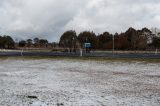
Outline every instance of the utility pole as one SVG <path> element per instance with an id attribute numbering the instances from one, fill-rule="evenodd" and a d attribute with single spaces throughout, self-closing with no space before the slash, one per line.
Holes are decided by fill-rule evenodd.
<path id="1" fill-rule="evenodd" d="M 72 52 L 74 52 L 74 37 L 72 37 Z"/>
<path id="2" fill-rule="evenodd" d="M 80 49 L 80 57 L 82 57 L 83 53 L 83 49 L 81 47 Z"/>
<path id="3" fill-rule="evenodd" d="M 112 39 L 113 41 L 113 46 L 112 55 L 114 58 L 114 45 L 115 47 L 114 42 L 114 34 Z"/>

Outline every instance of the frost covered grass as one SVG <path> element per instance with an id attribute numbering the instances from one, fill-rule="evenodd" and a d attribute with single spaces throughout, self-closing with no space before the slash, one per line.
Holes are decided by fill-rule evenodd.
<path id="1" fill-rule="evenodd" d="M 50 106 L 58 106 L 62 105 L 67 106 L 129 106 L 160 106 L 160 63 L 156 62 L 151 63 L 137 60 L 131 61 L 111 60 L 109 59 L 104 61 L 98 60 L 94 58 L 85 58 L 81 59 L 73 58 L 64 58 L 60 57 L 49 59 L 51 58 L 41 58 L 35 57 L 29 58 L 23 57 L 25 58 L 8 58 L 0 59 L 0 106 L 8 106 L 6 105 L 15 106 Z"/>

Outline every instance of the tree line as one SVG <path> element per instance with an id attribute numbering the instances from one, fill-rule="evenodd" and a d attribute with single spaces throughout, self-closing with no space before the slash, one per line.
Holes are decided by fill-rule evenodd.
<path id="1" fill-rule="evenodd" d="M 18 43 L 13 40 L 11 36 L 6 35 L 2 36 L 0 36 L 0 48 L 9 49 L 14 49 L 16 44 L 19 46 L 17 47 L 31 47 L 38 48 L 45 47 L 47 48 L 48 46 L 53 47 L 54 47 L 57 45 L 62 48 L 67 48 L 71 49 L 75 48 L 84 48 L 84 43 L 91 43 L 91 49 L 109 50 L 113 48 L 113 41 L 114 43 L 114 48 L 118 50 L 142 50 L 151 49 L 160 48 L 160 37 L 159 37 L 154 34 L 147 28 L 142 28 L 141 30 L 137 30 L 131 27 L 125 32 L 112 34 L 106 31 L 101 34 L 96 35 L 93 31 L 85 31 L 81 32 L 78 34 L 73 30 L 69 30 L 63 33 L 60 38 L 58 43 L 49 43 L 47 39 L 41 39 L 37 38 L 24 40 L 19 41 Z"/>
<path id="2" fill-rule="evenodd" d="M 5 35 L 4 36 L 0 36 L 0 48 L 4 48 L 9 49 L 14 48 L 14 43 L 15 45 L 14 39 L 13 41 L 12 37 Z"/>
<path id="3" fill-rule="evenodd" d="M 47 47 L 49 43 L 47 39 L 43 39 L 36 38 L 32 39 L 22 40 L 18 43 L 19 47 L 35 47 L 37 48 L 42 47 Z"/>
<path id="4" fill-rule="evenodd" d="M 30 47 L 35 48 L 47 48 L 48 46 L 53 47 L 58 44 L 54 43 L 49 43 L 47 39 L 41 39 L 37 38 L 24 40 L 20 40 L 19 42 L 15 42 L 12 37 L 8 35 L 3 35 L 5 36 L 0 36 L 0 49 L 14 49 L 18 47 L 19 48 L 20 47 L 24 48 L 25 47 L 32 48 Z"/>
<path id="5" fill-rule="evenodd" d="M 73 30 L 71 30 L 64 32 L 60 38 L 60 39 L 59 43 L 60 47 L 67 48 L 77 48 L 77 43 L 79 43 L 80 47 L 84 48 L 84 43 L 91 43 L 92 47 L 90 48 L 94 49 L 109 50 L 113 48 L 113 41 L 114 43 L 114 48 L 118 50 L 142 50 L 151 49 L 160 48 L 160 37 L 159 37 L 154 34 L 147 28 L 142 28 L 141 30 L 137 30 L 131 27 L 125 32 L 112 34 L 108 32 L 104 32 L 101 34 L 96 35 L 93 31 L 84 31 L 77 35 L 75 31 Z"/>

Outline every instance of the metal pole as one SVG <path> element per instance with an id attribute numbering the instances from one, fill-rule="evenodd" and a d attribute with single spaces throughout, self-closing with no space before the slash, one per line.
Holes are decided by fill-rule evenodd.
<path id="1" fill-rule="evenodd" d="M 113 36 L 113 49 L 112 54 L 114 57 L 114 45 L 115 47 L 114 42 L 114 34 Z"/>
<path id="2" fill-rule="evenodd" d="M 83 51 L 81 47 L 80 49 L 80 57 L 82 57 L 83 53 Z"/>

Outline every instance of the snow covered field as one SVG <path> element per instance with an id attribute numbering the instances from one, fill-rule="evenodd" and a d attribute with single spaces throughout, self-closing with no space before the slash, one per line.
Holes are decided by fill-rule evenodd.
<path id="1" fill-rule="evenodd" d="M 66 60 L 68 59 L 58 60 L 55 59 L 51 60 L 43 59 L 39 60 L 19 59 L 9 59 L 5 60 L 0 60 L 0 106 L 64 106 L 126 106 L 160 106 L 160 63 L 128 62 L 130 63 L 124 62 L 98 61 L 76 60 Z"/>

